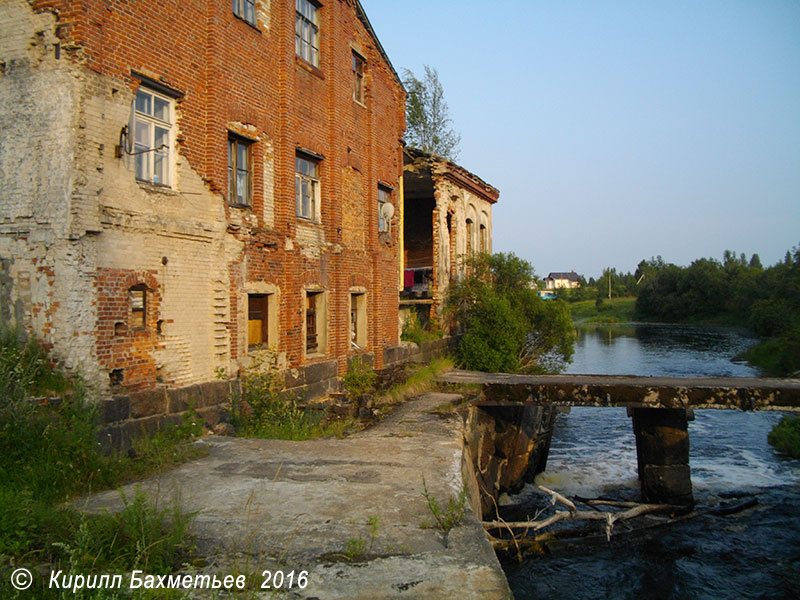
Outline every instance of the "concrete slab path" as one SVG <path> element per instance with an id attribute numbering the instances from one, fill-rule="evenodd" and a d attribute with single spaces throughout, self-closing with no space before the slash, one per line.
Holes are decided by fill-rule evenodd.
<path id="1" fill-rule="evenodd" d="M 122 491 L 130 499 L 138 486 L 163 507 L 176 498 L 187 511 L 197 512 L 193 527 L 199 553 L 211 561 L 205 572 L 223 575 L 244 572 L 260 586 L 263 570 L 307 571 L 308 587 L 287 589 L 278 597 L 333 599 L 507 599 L 514 598 L 477 516 L 469 510 L 463 523 L 445 535 L 435 529 L 421 527 L 423 520 L 434 521 L 423 494 L 423 476 L 430 491 L 444 507 L 449 497 L 457 495 L 461 487 L 462 421 L 455 413 L 444 417 L 431 411 L 459 397 L 452 394 L 429 393 L 397 407 L 381 424 L 347 438 L 296 442 L 207 436 L 198 442 L 208 448 L 209 455 L 154 478 L 126 486 Z M 120 491 L 108 491 L 81 501 L 87 511 L 122 509 Z M 357 561 L 349 561 L 344 553 L 361 539 L 368 550 Z M 373 537 L 368 523 L 371 517 L 377 524 Z M 264 592 L 263 598 L 273 597 L 273 592 Z"/>

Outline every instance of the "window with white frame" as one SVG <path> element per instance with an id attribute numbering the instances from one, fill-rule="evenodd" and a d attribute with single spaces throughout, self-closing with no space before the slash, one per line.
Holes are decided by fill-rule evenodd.
<path id="1" fill-rule="evenodd" d="M 353 61 L 353 79 L 354 83 L 353 92 L 353 97 L 355 101 L 361 104 L 365 104 L 365 90 L 364 75 L 366 62 L 364 58 L 354 51 L 352 55 Z"/>
<path id="2" fill-rule="evenodd" d="M 296 215 L 301 218 L 310 220 L 315 222 L 319 221 L 320 184 L 319 173 L 319 161 L 303 154 L 296 154 Z"/>
<path id="3" fill-rule="evenodd" d="M 252 183 L 251 150 L 252 142 L 229 134 L 228 145 L 228 164 L 229 204 L 244 206 L 252 206 Z"/>
<path id="4" fill-rule="evenodd" d="M 250 24 L 254 26 L 256 25 L 255 9 L 255 0 L 233 0 L 233 13 Z"/>
<path id="5" fill-rule="evenodd" d="M 147 89 L 140 88 L 136 93 L 135 102 L 134 145 L 133 153 L 135 176 L 139 180 L 167 186 L 171 184 L 171 159 L 172 131 L 174 119 L 174 100 Z"/>
<path id="6" fill-rule="evenodd" d="M 319 67 L 319 6 L 309 0 L 296 0 L 296 49 L 296 55 L 316 67 Z"/>

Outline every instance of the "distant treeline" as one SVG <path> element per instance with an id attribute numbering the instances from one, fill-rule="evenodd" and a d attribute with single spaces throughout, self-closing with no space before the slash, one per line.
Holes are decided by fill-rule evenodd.
<path id="1" fill-rule="evenodd" d="M 737 256 L 734 252 L 726 251 L 722 261 L 705 258 L 695 260 L 687 268 L 665 263 L 660 257 L 640 262 L 635 274 L 639 281 L 635 313 L 637 318 L 672 322 L 692 320 L 725 322 L 746 325 L 762 338 L 762 343 L 748 353 L 747 358 L 771 373 L 781 375 L 796 372 L 800 367 L 800 246 L 786 252 L 784 260 L 765 269 L 756 253 L 748 260 L 744 254 Z"/>
<path id="2" fill-rule="evenodd" d="M 636 297 L 635 318 L 641 320 L 672 322 L 694 321 L 734 324 L 748 327 L 762 339 L 761 343 L 747 353 L 746 358 L 770 374 L 785 375 L 800 371 L 800 245 L 787 252 L 783 261 L 765 268 L 756 253 L 748 259 L 744 254 L 726 251 L 722 261 L 710 258 L 701 258 L 684 267 L 667 263 L 660 257 L 640 261 L 634 273 L 619 273 L 614 269 L 606 269 L 598 279 L 581 280 L 581 288 L 557 291 L 557 295 L 570 302 L 596 299 L 598 308 L 609 295 L 609 283 L 612 297 Z"/>

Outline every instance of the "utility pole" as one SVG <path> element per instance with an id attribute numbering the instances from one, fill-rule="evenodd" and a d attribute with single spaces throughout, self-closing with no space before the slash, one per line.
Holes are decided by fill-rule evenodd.
<path id="1" fill-rule="evenodd" d="M 611 273 L 611 269 L 609 266 L 608 271 L 608 287 L 609 291 L 608 292 L 608 296 L 609 300 L 611 299 L 612 295 L 612 288 Z"/>

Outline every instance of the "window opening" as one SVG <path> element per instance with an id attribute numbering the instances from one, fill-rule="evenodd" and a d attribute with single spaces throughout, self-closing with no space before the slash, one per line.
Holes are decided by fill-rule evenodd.
<path id="1" fill-rule="evenodd" d="M 319 340 L 317 326 L 317 314 L 318 308 L 317 304 L 318 300 L 321 296 L 321 292 L 307 292 L 306 297 L 306 349 L 307 353 L 315 353 L 319 351 Z"/>
<path id="2" fill-rule="evenodd" d="M 134 163 L 135 175 L 137 179 L 163 185 L 170 185 L 170 158 L 171 136 L 173 116 L 173 100 L 141 88 L 136 92 L 135 103 L 134 142 Z"/>
<path id="3" fill-rule="evenodd" d="M 387 215 L 385 207 L 390 202 L 391 196 L 391 192 L 382 186 L 378 186 L 378 231 L 381 233 L 390 231 L 390 218 L 387 218 Z"/>
<path id="4" fill-rule="evenodd" d="M 356 349 L 362 349 L 366 347 L 367 341 L 366 294 L 365 292 L 350 293 L 350 347 Z"/>
<path id="5" fill-rule="evenodd" d="M 319 67 L 319 41 L 318 6 L 308 0 L 296 0 L 296 54 L 304 60 L 316 67 Z"/>
<path id="6" fill-rule="evenodd" d="M 228 141 L 228 163 L 229 203 L 246 206 L 252 206 L 252 184 L 251 151 L 252 142 L 247 141 L 231 135 Z"/>
<path id="7" fill-rule="evenodd" d="M 318 220 L 319 208 L 318 204 L 320 183 L 319 176 L 319 165 L 318 161 L 313 160 L 308 157 L 296 155 L 296 213 L 298 217 L 314 221 Z"/>
<path id="8" fill-rule="evenodd" d="M 130 329 L 146 329 L 147 288 L 143 284 L 139 284 L 130 288 L 128 293 L 130 306 Z"/>
<path id="9" fill-rule="evenodd" d="M 256 24 L 255 9 L 255 0 L 233 0 L 233 13 L 255 27 Z"/>
<path id="10" fill-rule="evenodd" d="M 269 295 L 265 294 L 250 294 L 248 297 L 248 348 L 252 349 L 269 344 Z"/>
<path id="11" fill-rule="evenodd" d="M 354 89 L 354 100 L 359 103 L 365 104 L 364 75 L 366 60 L 362 57 L 353 51 L 353 67 Z"/>

